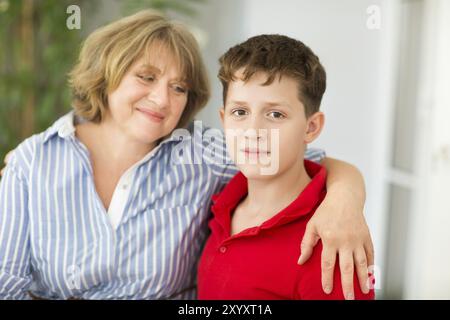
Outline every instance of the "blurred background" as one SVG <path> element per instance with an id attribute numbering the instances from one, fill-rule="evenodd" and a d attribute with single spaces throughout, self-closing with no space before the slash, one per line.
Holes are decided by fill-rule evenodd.
<path id="1" fill-rule="evenodd" d="M 60 116 L 70 110 L 70 93 L 67 89 L 66 74 L 75 62 L 81 42 L 92 30 L 108 22 L 143 8 L 157 8 L 173 18 L 187 24 L 198 39 L 209 71 L 213 90 L 212 99 L 198 117 L 212 127 L 220 127 L 218 110 L 222 103 L 220 83 L 217 79 L 218 59 L 229 47 L 254 35 L 265 33 L 281 33 L 304 41 L 320 58 L 328 74 L 327 90 L 321 106 L 326 115 L 326 126 L 321 136 L 313 145 L 325 150 L 329 156 L 350 162 L 358 167 L 365 177 L 367 192 L 365 215 L 372 233 L 376 254 L 375 276 L 378 299 L 450 299 L 450 1 L 442 0 L 141 0 L 130 1 L 110 0 L 0 0 L 0 158 L 25 138 L 46 128 Z M 75 11 L 67 10 L 71 4 L 80 7 L 80 28 L 69 29 L 66 23 Z"/>

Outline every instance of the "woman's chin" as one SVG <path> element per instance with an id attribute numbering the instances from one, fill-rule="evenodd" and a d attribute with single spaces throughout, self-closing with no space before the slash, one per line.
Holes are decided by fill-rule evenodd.
<path id="1" fill-rule="evenodd" d="M 133 135 L 134 138 L 138 141 L 144 144 L 149 144 L 149 145 L 153 144 L 165 136 L 164 132 L 161 130 L 149 130 L 149 128 L 144 128 L 146 129 L 134 130 Z"/>
<path id="2" fill-rule="evenodd" d="M 136 121 L 133 125 L 133 135 L 140 140 L 148 142 L 154 142 L 166 136 L 175 129 L 176 122 L 172 128 L 168 128 L 168 123 L 164 121 L 160 123 L 150 121 L 146 119 L 138 119 L 141 121 Z"/>

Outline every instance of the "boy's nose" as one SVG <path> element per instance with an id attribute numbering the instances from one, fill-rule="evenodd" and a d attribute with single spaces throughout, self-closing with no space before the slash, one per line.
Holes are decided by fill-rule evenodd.
<path id="1" fill-rule="evenodd" d="M 248 129 L 255 131 L 257 131 L 264 128 L 262 118 L 257 115 L 253 115 L 249 120 L 247 128 Z"/>
<path id="2" fill-rule="evenodd" d="M 267 139 L 267 130 L 264 128 L 258 127 L 254 127 L 256 128 L 249 128 L 245 130 L 244 135 L 245 141 L 247 141 L 247 143 L 256 144 L 264 143 Z"/>
<path id="3" fill-rule="evenodd" d="M 267 137 L 267 133 L 268 129 L 265 124 L 263 118 L 259 116 L 255 116 L 250 119 L 249 120 L 246 127 L 246 137 L 254 139 L 254 138 L 258 138 L 258 139 Z"/>

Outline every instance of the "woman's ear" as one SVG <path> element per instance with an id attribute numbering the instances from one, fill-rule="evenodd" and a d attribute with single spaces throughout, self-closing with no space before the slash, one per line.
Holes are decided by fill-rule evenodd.
<path id="1" fill-rule="evenodd" d="M 324 125 L 325 117 L 323 112 L 316 112 L 308 118 L 307 119 L 306 131 L 305 136 L 304 142 L 308 144 L 309 143 L 313 142 L 320 134 L 322 130 Z"/>

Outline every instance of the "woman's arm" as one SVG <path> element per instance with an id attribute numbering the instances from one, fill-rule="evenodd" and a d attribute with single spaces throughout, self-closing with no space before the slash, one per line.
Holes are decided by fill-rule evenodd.
<path id="1" fill-rule="evenodd" d="M 321 262 L 322 276 L 322 286 L 325 293 L 331 293 L 333 289 L 333 277 L 337 253 L 339 258 L 339 265 L 341 272 L 341 280 L 344 296 L 348 299 L 354 299 L 353 280 L 354 268 L 355 264 L 361 290 L 366 294 L 369 290 L 368 283 L 368 266 L 374 265 L 374 251 L 370 233 L 363 214 L 365 198 L 365 189 L 363 177 L 357 168 L 345 162 L 329 158 L 324 158 L 321 163 L 328 170 L 327 187 L 327 195 L 309 222 L 301 246 L 301 255 L 299 259 L 299 264 L 303 264 L 309 259 L 318 240 L 322 239 L 323 247 Z"/>
<path id="2" fill-rule="evenodd" d="M 3 176 L 0 181 L 0 300 L 5 299 L 31 299 L 27 292 L 32 282 L 32 278 L 30 274 L 30 264 L 29 235 L 27 208 L 27 196 L 28 192 L 25 180 L 19 168 L 13 164 L 16 161 L 10 160 L 10 162 L 4 171 Z"/>

